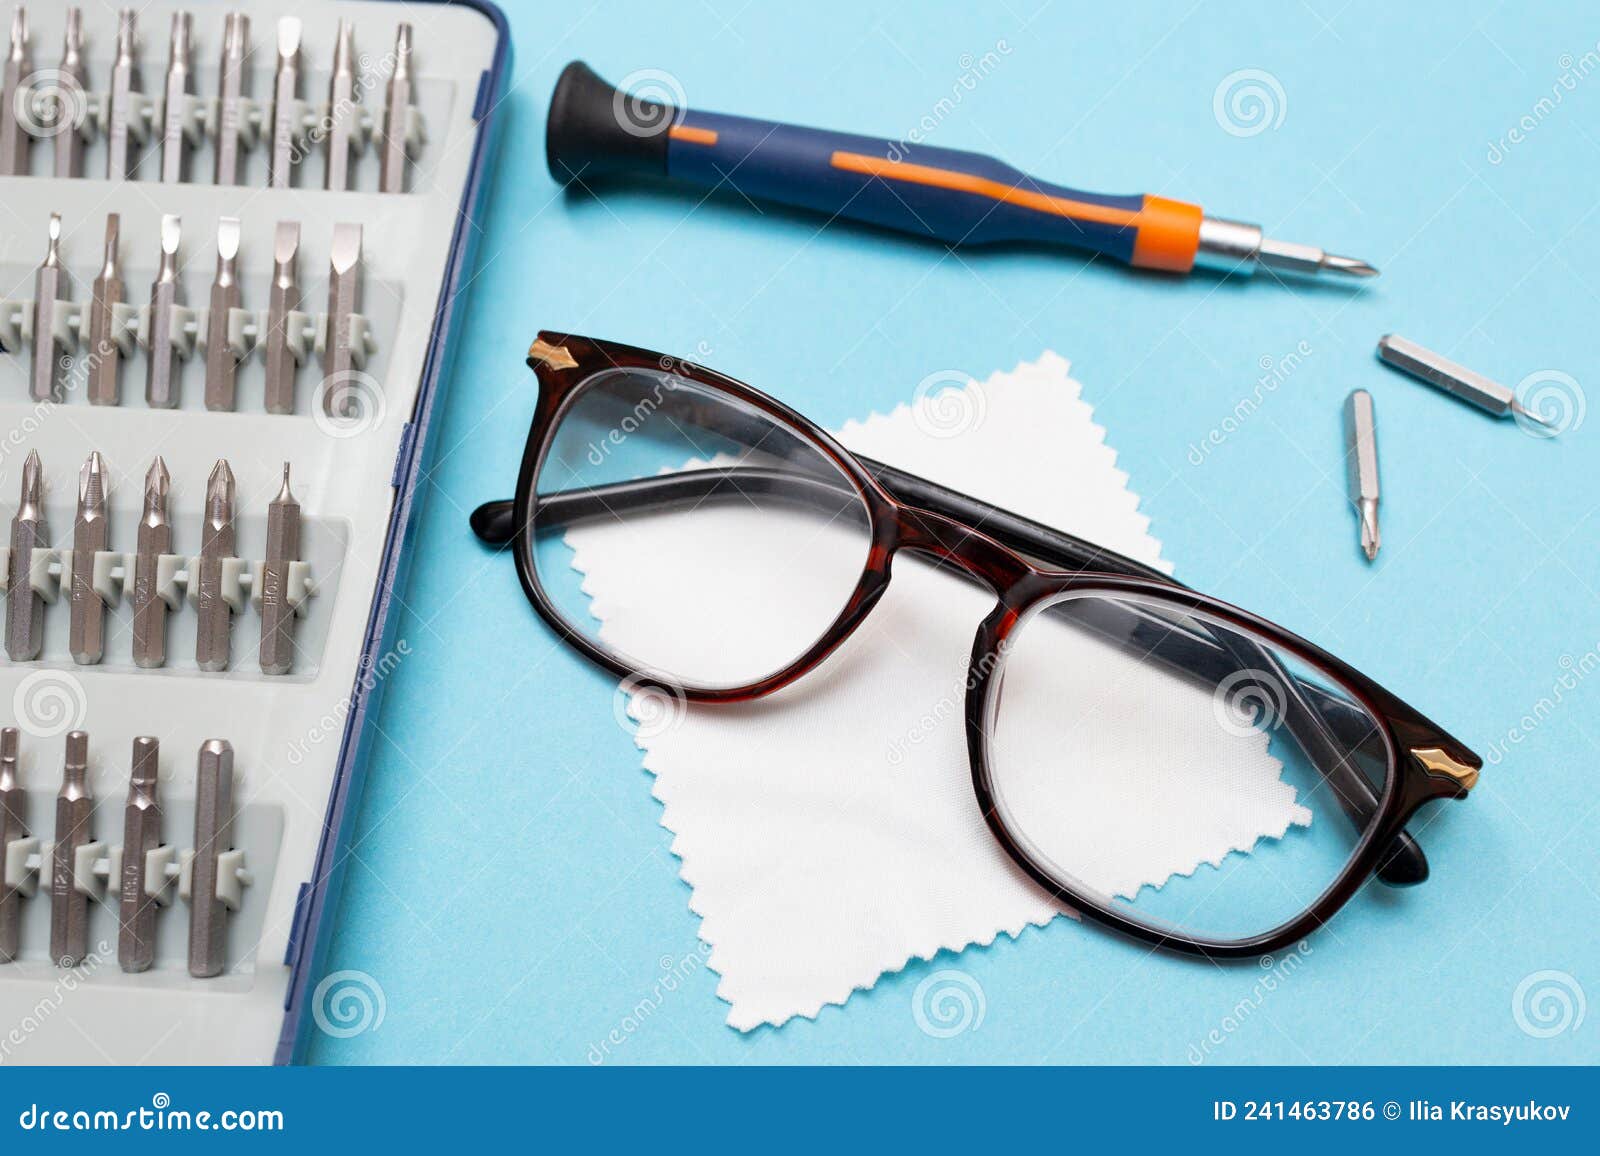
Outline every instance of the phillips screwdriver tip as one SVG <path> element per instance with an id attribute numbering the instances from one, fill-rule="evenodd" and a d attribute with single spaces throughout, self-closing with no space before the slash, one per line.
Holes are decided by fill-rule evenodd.
<path id="1" fill-rule="evenodd" d="M 1357 277 L 1374 277 L 1379 275 L 1379 270 L 1369 263 L 1356 258 L 1332 254 L 1325 254 L 1321 263 L 1324 270 Z"/>

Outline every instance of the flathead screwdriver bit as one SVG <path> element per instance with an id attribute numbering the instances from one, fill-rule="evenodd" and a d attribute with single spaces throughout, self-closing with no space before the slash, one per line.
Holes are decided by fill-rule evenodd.
<path id="1" fill-rule="evenodd" d="M 223 671 L 229 667 L 232 608 L 224 596 L 224 567 L 226 560 L 235 556 L 235 481 L 227 460 L 218 460 L 208 480 L 200 555 L 194 561 L 195 573 L 190 577 L 194 585 L 197 617 L 196 662 L 202 671 Z"/>
<path id="2" fill-rule="evenodd" d="M 80 847 L 92 841 L 92 818 L 94 806 L 88 775 L 88 735 L 81 730 L 67 734 L 62 784 L 56 800 L 55 837 L 51 875 L 51 958 L 59 967 L 74 967 L 84 959 L 88 951 L 88 895 L 77 889 L 76 852 Z"/>
<path id="3" fill-rule="evenodd" d="M 30 150 L 33 139 L 19 116 L 19 99 L 25 103 L 29 97 L 24 86 L 33 73 L 26 9 L 18 7 L 13 16 L 10 44 L 0 85 L 0 175 L 28 175 Z"/>
<path id="4" fill-rule="evenodd" d="M 292 186 L 294 165 L 299 161 L 300 127 L 297 121 L 298 109 L 302 23 L 297 17 L 282 17 L 278 23 L 277 60 L 274 82 L 272 124 L 269 164 L 269 188 L 287 188 Z"/>
<path id="5" fill-rule="evenodd" d="M 172 553 L 172 529 L 168 516 L 169 474 L 163 460 L 158 455 L 146 475 L 142 516 L 138 528 L 133 578 L 130 597 L 133 622 L 133 655 L 136 666 L 143 668 L 161 667 L 166 662 L 166 628 L 168 605 L 161 595 L 158 583 L 158 568 L 161 555 Z"/>
<path id="6" fill-rule="evenodd" d="M 60 401 L 62 396 L 63 366 L 59 356 L 55 328 L 60 303 L 70 300 L 71 292 L 70 276 L 62 264 L 60 253 L 62 223 L 60 213 L 53 212 L 49 219 L 46 257 L 36 271 L 33 316 L 33 337 L 30 394 L 35 402 Z"/>
<path id="7" fill-rule="evenodd" d="M 261 609 L 260 668 L 264 674 L 281 675 L 289 673 L 293 666 L 297 610 L 288 602 L 288 583 L 291 564 L 300 559 L 302 522 L 300 505 L 290 491 L 290 465 L 286 462 L 283 468 L 283 481 L 279 492 L 269 505 L 267 523 L 267 548 L 262 573 Z"/>
<path id="8" fill-rule="evenodd" d="M 191 869 L 191 906 L 188 968 L 191 976 L 203 979 L 221 974 L 226 965 L 226 906 L 218 896 L 219 856 L 232 848 L 234 750 L 227 740 L 211 739 L 202 744 L 199 755 L 193 861 Z"/>
<path id="9" fill-rule="evenodd" d="M 384 126 L 381 144 L 380 175 L 380 191 L 386 193 L 400 193 L 404 191 L 407 162 L 407 128 L 412 92 L 411 64 L 412 28 L 409 23 L 401 23 L 397 30 L 392 73 L 387 86 Z"/>
<path id="10" fill-rule="evenodd" d="M 1374 407 L 1371 395 L 1363 390 L 1355 390 L 1348 396 L 1345 409 L 1346 453 L 1349 499 L 1357 507 L 1360 523 L 1360 544 L 1368 561 L 1374 561 L 1380 548 L 1378 512 L 1380 496 Z"/>
<path id="11" fill-rule="evenodd" d="M 240 220 L 234 217 L 222 217 L 219 221 L 217 237 L 218 256 L 214 283 L 210 294 L 206 346 L 205 406 L 210 411 L 232 411 L 235 407 L 235 388 L 238 359 L 229 341 L 230 312 L 240 308 L 242 301 L 238 278 L 237 261 L 240 243 Z"/>
<path id="12" fill-rule="evenodd" d="M 133 740 L 131 776 L 124 814 L 122 870 L 120 879 L 118 961 L 122 971 L 133 973 L 148 970 L 154 963 L 157 902 L 150 896 L 146 869 L 148 853 L 162 846 L 162 812 L 158 796 L 159 776 L 159 742 L 155 737 L 141 736 Z"/>
<path id="13" fill-rule="evenodd" d="M 1524 407 L 1512 389 L 1412 341 L 1394 334 L 1381 337 L 1377 349 L 1378 357 L 1388 365 L 1497 417 L 1510 416 L 1554 432 L 1558 432 L 1545 417 Z"/>
<path id="14" fill-rule="evenodd" d="M 137 57 L 137 11 L 128 7 L 120 12 L 115 52 L 107 101 L 107 178 L 119 181 L 133 177 L 138 165 L 138 152 L 133 121 L 136 114 L 135 105 L 142 89 L 142 79 Z"/>
<path id="15" fill-rule="evenodd" d="M 334 417 L 351 417 L 360 405 L 359 388 L 355 379 L 356 371 L 352 318 L 361 308 L 361 267 L 362 225 L 354 223 L 337 223 L 334 229 L 330 253 L 328 302 L 323 360 L 324 380 L 321 392 L 324 413 Z"/>
<path id="16" fill-rule="evenodd" d="M 188 121 L 189 117 L 188 102 L 191 86 L 190 55 L 191 51 L 191 18 L 187 11 L 178 11 L 172 17 L 168 67 L 164 87 L 164 106 L 161 145 L 161 180 L 168 183 L 180 183 L 188 180 Z"/>
<path id="17" fill-rule="evenodd" d="M 354 130 L 359 113 L 355 84 L 353 27 L 349 21 L 342 19 L 338 22 L 329 94 L 328 128 L 326 134 L 326 160 L 325 189 L 341 191 L 349 188 L 350 166 Z"/>
<path id="18" fill-rule="evenodd" d="M 63 53 L 55 83 L 52 131 L 54 135 L 54 175 L 59 178 L 75 178 L 83 176 L 84 139 L 80 130 L 87 107 L 87 86 L 83 52 L 81 8 L 74 6 L 67 10 L 64 37 Z"/>
<path id="19" fill-rule="evenodd" d="M 93 295 L 89 318 L 89 347 L 85 363 L 89 401 L 94 405 L 120 405 L 120 350 L 118 341 L 116 307 L 125 302 L 125 288 L 119 267 L 120 219 L 117 213 L 107 215 L 103 268 L 93 284 Z"/>
<path id="20" fill-rule="evenodd" d="M 158 272 L 150 290 L 146 388 L 146 402 L 153 408 L 175 408 L 179 402 L 179 385 L 176 377 L 181 365 L 173 343 L 173 333 L 180 296 L 178 279 L 181 236 L 181 221 L 177 215 L 166 215 L 162 217 L 160 234 L 161 252 Z"/>
<path id="21" fill-rule="evenodd" d="M 10 538 L 11 558 L 7 579 L 6 634 L 6 651 L 12 661 L 31 661 L 39 656 L 43 640 L 44 601 L 31 584 L 31 561 L 33 550 L 48 547 L 48 532 L 42 498 L 42 468 L 37 450 L 29 452 L 23 468 L 19 506 L 12 521 Z"/>
<path id="22" fill-rule="evenodd" d="M 78 502 L 74 530 L 72 565 L 70 579 L 70 649 L 74 662 L 81 664 L 97 664 L 104 658 L 106 605 L 94 585 L 95 554 L 109 549 L 109 523 L 104 463 L 99 452 L 94 451 L 81 469 Z"/>
<path id="23" fill-rule="evenodd" d="M 241 158 L 241 132 L 247 72 L 246 60 L 249 50 L 249 17 L 235 11 L 226 15 L 220 73 L 215 166 L 214 178 L 217 185 L 233 185 L 238 183 Z"/>
<path id="24" fill-rule="evenodd" d="M 301 297 L 298 281 L 298 256 L 300 241 L 300 226 L 298 222 L 286 221 L 277 223 L 274 242 L 274 272 L 269 295 L 266 331 L 263 337 L 266 380 L 265 391 L 265 409 L 272 414 L 292 414 L 295 409 L 295 390 L 298 365 L 291 343 L 289 330 L 291 314 L 299 310 Z"/>
<path id="25" fill-rule="evenodd" d="M 0 730 L 0 857 L 12 841 L 27 838 L 26 813 L 26 796 L 18 778 L 19 732 L 14 726 Z M 16 960 L 20 948 L 21 893 L 8 884 L 0 871 L 0 964 Z"/>

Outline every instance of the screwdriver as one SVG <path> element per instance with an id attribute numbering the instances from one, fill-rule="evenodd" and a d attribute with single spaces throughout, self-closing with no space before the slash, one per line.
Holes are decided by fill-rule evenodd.
<path id="1" fill-rule="evenodd" d="M 1248 274 L 1259 266 L 1275 272 L 1376 276 L 1372 265 L 1311 246 L 1266 238 L 1260 226 L 1206 215 L 1199 206 L 1154 195 L 1117 196 L 1088 193 L 1047 183 L 982 154 L 884 140 L 667 106 L 614 89 L 580 61 L 566 66 L 553 93 L 547 124 L 547 163 L 558 183 L 586 185 L 607 176 L 661 176 L 710 189 L 728 187 L 752 201 L 768 200 L 957 245 L 1015 242 L 1059 244 L 1092 251 L 1137 267 L 1186 274 L 1196 267 Z"/>

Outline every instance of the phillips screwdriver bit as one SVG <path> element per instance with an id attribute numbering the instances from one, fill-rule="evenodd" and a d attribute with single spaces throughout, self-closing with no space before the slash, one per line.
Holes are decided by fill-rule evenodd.
<path id="1" fill-rule="evenodd" d="M 14 726 L 0 730 L 0 859 L 12 841 L 27 837 L 26 816 L 26 797 L 18 778 L 19 732 Z M 0 964 L 16 960 L 20 947 L 21 894 L 7 884 L 0 871 Z"/>
<path id="2" fill-rule="evenodd" d="M 88 896 L 76 888 L 75 859 L 78 848 L 92 841 L 91 827 L 94 802 L 88 778 L 88 735 L 82 731 L 72 731 L 67 736 L 62 785 L 56 803 L 55 838 L 51 876 L 51 959 L 60 967 L 73 967 L 83 960 L 88 950 Z"/>
<path id="3" fill-rule="evenodd" d="M 283 481 L 278 495 L 269 503 L 267 523 L 267 549 L 262 571 L 260 667 L 264 674 L 281 675 L 289 673 L 293 667 L 296 611 L 288 602 L 288 580 L 291 563 L 300 560 L 302 519 L 300 506 L 290 491 L 290 465 L 286 462 L 283 468 Z"/>
<path id="4" fill-rule="evenodd" d="M 380 164 L 380 192 L 399 193 L 404 191 L 407 160 L 407 122 L 412 93 L 412 82 L 410 62 L 412 42 L 412 26 L 408 23 L 401 23 L 397 30 L 394 65 L 387 87 L 385 117 Z"/>
<path id="5" fill-rule="evenodd" d="M 18 114 L 19 93 L 26 100 L 23 83 L 32 73 L 28 23 L 25 9 L 18 6 L 13 17 L 10 45 L 0 89 L 0 175 L 28 175 L 29 169 L 30 147 L 33 139 Z"/>
<path id="6" fill-rule="evenodd" d="M 1497 417 L 1513 416 L 1553 430 L 1554 426 L 1543 416 L 1525 408 L 1517 398 L 1514 390 L 1403 337 L 1391 334 L 1381 338 L 1378 345 L 1378 357 L 1387 364 Z"/>
<path id="7" fill-rule="evenodd" d="M 362 225 L 353 223 L 337 223 L 331 243 L 326 337 L 323 358 L 324 380 L 322 392 L 322 402 L 325 414 L 336 417 L 351 416 L 359 405 L 354 381 L 355 365 L 353 348 L 352 317 L 361 308 L 361 282 L 360 273 Z"/>
<path id="8" fill-rule="evenodd" d="M 356 103 L 354 63 L 353 28 L 349 21 L 342 19 L 338 22 L 329 96 L 329 121 L 326 137 L 326 172 L 325 187 L 330 190 L 344 190 L 349 187 L 350 161 L 353 142 L 353 129 L 359 112 Z"/>
<path id="9" fill-rule="evenodd" d="M 225 740 L 211 739 L 201 745 L 199 756 L 193 862 L 191 872 L 191 908 L 188 968 L 192 977 L 207 978 L 221 974 L 225 967 L 226 907 L 217 896 L 219 875 L 218 856 L 232 848 L 233 747 Z"/>
<path id="10" fill-rule="evenodd" d="M 163 125 L 161 147 L 161 180 L 170 183 L 180 183 L 188 180 L 188 98 L 191 86 L 190 59 L 191 18 L 187 11 L 178 11 L 172 17 L 168 70 L 165 78 Z"/>
<path id="11" fill-rule="evenodd" d="M 293 168 L 299 157 L 299 127 L 296 121 L 300 71 L 301 20 L 294 17 L 283 17 L 278 24 L 277 64 L 274 82 L 272 132 L 269 166 L 269 188 L 287 188 L 293 185 Z"/>
<path id="12" fill-rule="evenodd" d="M 166 658 L 166 622 L 169 607 L 159 592 L 157 569 L 160 555 L 172 553 L 172 530 L 167 511 L 170 480 L 164 461 L 158 455 L 146 476 L 142 517 L 138 529 L 131 597 L 133 620 L 133 656 L 136 665 L 143 669 L 163 666 Z"/>
<path id="13" fill-rule="evenodd" d="M 1363 390 L 1355 390 L 1348 396 L 1345 409 L 1346 453 L 1349 498 L 1358 510 L 1360 522 L 1360 543 L 1368 561 L 1374 561 L 1380 548 L 1378 509 L 1380 495 L 1374 409 L 1371 395 Z"/>
<path id="14" fill-rule="evenodd" d="M 125 288 L 119 268 L 120 219 L 117 213 L 107 215 L 104 262 L 101 272 L 93 284 L 93 297 L 89 321 L 89 350 L 86 362 L 89 402 L 94 405 L 120 405 L 120 355 L 118 343 L 116 307 L 125 301 Z"/>
<path id="15" fill-rule="evenodd" d="M 177 374 L 179 358 L 172 342 L 176 306 L 179 302 L 178 272 L 181 237 L 181 221 L 177 215 L 164 215 L 161 222 L 161 254 L 157 277 L 152 285 L 150 294 L 147 362 L 146 401 L 152 408 L 175 408 L 179 402 Z"/>
<path id="16" fill-rule="evenodd" d="M 266 331 L 263 337 L 266 379 L 265 406 L 267 412 L 275 414 L 293 414 L 295 407 L 295 387 L 298 364 L 290 344 L 289 330 L 290 314 L 299 309 L 298 262 L 300 227 L 299 222 L 278 222 L 274 242 L 274 273 L 269 295 Z"/>
<path id="17" fill-rule="evenodd" d="M 120 12 L 115 56 L 107 102 L 107 178 L 117 180 L 132 178 L 137 168 L 138 158 L 136 143 L 130 137 L 135 110 L 134 105 L 142 84 L 137 55 L 137 12 L 130 8 Z"/>
<path id="18" fill-rule="evenodd" d="M 49 219 L 47 253 L 36 273 L 33 322 L 34 330 L 31 373 L 31 397 L 35 402 L 59 401 L 61 397 L 62 365 L 57 355 L 57 342 L 55 336 L 55 320 L 59 303 L 71 299 L 71 280 L 60 259 L 61 215 L 53 212 Z"/>
<path id="19" fill-rule="evenodd" d="M 224 561 L 235 556 L 234 508 L 235 504 L 235 481 L 227 460 L 219 459 L 208 479 L 200 556 L 194 562 L 196 572 L 191 578 L 194 584 L 197 616 L 196 663 L 202 671 L 223 671 L 229 667 L 232 607 L 224 597 L 223 582 Z"/>
<path id="20" fill-rule="evenodd" d="M 240 239 L 240 220 L 234 217 L 222 217 L 219 221 L 217 239 L 218 254 L 215 278 L 210 296 L 206 348 L 205 406 L 211 411 L 232 411 L 235 407 L 235 386 L 237 358 L 228 340 L 230 311 L 241 307 L 241 295 L 237 275 L 237 261 Z"/>
<path id="21" fill-rule="evenodd" d="M 141 972 L 149 969 L 154 963 L 157 904 L 147 891 L 146 865 L 148 852 L 161 846 L 162 813 L 158 797 L 159 771 L 159 742 L 155 737 L 141 736 L 133 740 L 131 777 L 125 809 L 121 877 L 120 882 L 118 960 L 123 972 Z"/>
<path id="22" fill-rule="evenodd" d="M 72 7 L 67 10 L 64 37 L 63 55 L 58 70 L 53 125 L 55 148 L 54 173 L 57 178 L 74 178 L 83 176 L 84 140 L 79 128 L 86 109 L 86 76 L 82 50 L 82 13 L 80 8 Z"/>
<path id="23" fill-rule="evenodd" d="M 221 65 L 215 166 L 215 184 L 232 185 L 238 183 L 241 154 L 240 134 L 249 40 L 249 17 L 237 12 L 226 15 Z"/>
<path id="24" fill-rule="evenodd" d="M 74 532 L 72 566 L 70 580 L 70 651 L 75 662 L 81 664 L 98 664 L 104 656 L 105 604 L 95 588 L 93 578 L 96 553 L 109 549 L 109 526 L 104 463 L 99 452 L 94 450 L 82 468 Z"/>
<path id="25" fill-rule="evenodd" d="M 48 547 L 48 533 L 42 498 L 42 469 L 38 453 L 35 449 L 29 453 L 23 468 L 19 508 L 11 523 L 11 561 L 8 574 L 6 651 L 12 661 L 29 661 L 37 658 L 42 648 L 43 635 L 44 601 L 31 585 L 31 559 L 34 549 Z"/>

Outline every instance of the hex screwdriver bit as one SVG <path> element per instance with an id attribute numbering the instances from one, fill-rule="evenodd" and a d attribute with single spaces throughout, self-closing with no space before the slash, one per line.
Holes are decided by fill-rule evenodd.
<path id="1" fill-rule="evenodd" d="M 323 358 L 324 380 L 322 392 L 322 403 L 325 414 L 336 417 L 349 417 L 359 404 L 355 396 L 355 361 L 350 319 L 361 308 L 361 269 L 362 225 L 353 223 L 337 223 L 334 230 L 330 252 L 327 328 Z"/>
<path id="2" fill-rule="evenodd" d="M 33 336 L 30 395 L 35 402 L 61 401 L 62 363 L 58 357 L 55 324 L 59 304 L 71 298 L 71 279 L 61 260 L 60 245 L 62 230 L 61 214 L 52 211 L 49 221 L 46 257 L 36 271 L 33 313 Z"/>
<path id="3" fill-rule="evenodd" d="M 83 176 L 84 139 L 80 130 L 82 118 L 86 109 L 87 89 L 83 52 L 81 8 L 75 6 L 67 9 L 64 36 L 63 52 L 56 80 L 54 139 L 54 175 L 58 178 L 76 178 Z"/>
<path id="4" fill-rule="evenodd" d="M 1348 496 L 1359 512 L 1360 544 L 1368 562 L 1375 560 L 1381 544 L 1378 513 L 1380 494 L 1374 408 L 1371 396 L 1366 390 L 1355 390 L 1348 396 L 1345 409 L 1346 455 Z"/>
<path id="5" fill-rule="evenodd" d="M 125 806 L 121 878 L 120 882 L 118 960 L 123 972 L 141 972 L 149 969 L 154 963 L 156 919 L 159 907 L 149 893 L 146 872 L 147 854 L 162 845 L 162 812 L 158 796 L 159 772 L 159 742 L 155 737 L 142 736 L 134 738 L 129 789 Z"/>
<path id="6" fill-rule="evenodd" d="M 60 967 L 73 967 L 83 960 L 88 951 L 88 896 L 76 888 L 75 861 L 78 848 L 93 841 L 91 828 L 94 803 L 88 778 L 88 735 L 81 730 L 67 734 L 62 784 L 56 800 L 55 838 L 51 876 L 51 959 Z"/>
<path id="7" fill-rule="evenodd" d="M 277 223 L 274 244 L 274 272 L 269 295 L 266 331 L 262 339 L 265 345 L 265 409 L 272 414 L 292 414 L 295 409 L 295 391 L 298 363 L 290 344 L 290 314 L 300 309 L 301 297 L 298 282 L 298 256 L 300 240 L 299 222 L 286 221 Z"/>
<path id="8" fill-rule="evenodd" d="M 235 407 L 235 385 L 238 360 L 228 340 L 230 311 L 240 308 L 242 303 L 237 267 L 240 238 L 240 220 L 235 217 L 222 217 L 219 221 L 217 237 L 218 254 L 215 278 L 210 296 L 206 348 L 205 406 L 210 411 L 232 411 Z"/>
<path id="9" fill-rule="evenodd" d="M 132 179 L 138 166 L 138 156 L 133 127 L 135 101 L 141 90 L 142 81 L 137 56 L 137 11 L 131 8 L 120 11 L 115 53 L 107 102 L 107 177 L 113 180 Z"/>
<path id="10" fill-rule="evenodd" d="M 133 658 L 139 668 L 154 668 L 164 665 L 166 658 L 166 626 L 168 607 L 158 588 L 158 568 L 160 555 L 172 553 L 172 530 L 167 511 L 170 478 L 163 459 L 158 456 L 147 473 L 144 492 L 143 510 L 138 530 L 131 598 L 133 623 Z"/>
<path id="11" fill-rule="evenodd" d="M 220 975 L 226 965 L 226 907 L 218 897 L 219 855 L 231 849 L 233 809 L 233 747 L 225 740 L 211 739 L 201 745 L 199 757 L 193 858 L 191 872 L 191 905 L 188 967 L 190 975 L 201 979 Z"/>
<path id="12" fill-rule="evenodd" d="M 120 218 L 117 213 L 107 215 L 104 259 L 101 272 L 94 282 L 89 321 L 89 346 L 86 361 L 88 397 L 91 405 L 120 405 L 120 353 L 117 329 L 116 307 L 125 302 L 125 288 L 119 266 Z"/>
<path id="13" fill-rule="evenodd" d="M 3 72 L 3 82 L 0 86 L 0 175 L 28 175 L 32 139 L 18 114 L 19 96 L 26 100 L 23 84 L 33 73 L 30 46 L 30 39 L 26 10 L 18 6 L 13 16 L 10 45 Z"/>
<path id="14" fill-rule="evenodd" d="M 220 72 L 214 179 L 217 186 L 232 185 L 239 183 L 241 153 L 240 135 L 249 42 L 249 17 L 234 11 L 226 16 Z"/>
<path id="15" fill-rule="evenodd" d="M 412 28 L 409 23 L 401 23 L 397 30 L 393 68 L 387 87 L 385 114 L 380 163 L 380 191 L 387 193 L 400 193 L 404 191 L 407 162 L 407 125 L 412 93 L 411 58 Z"/>
<path id="16" fill-rule="evenodd" d="M 69 647 L 74 661 L 80 664 L 97 664 L 103 659 L 105 640 L 105 604 L 95 587 L 93 579 L 96 553 L 109 549 L 109 524 L 104 463 L 98 451 L 93 451 L 81 470 L 77 511 L 74 528 L 73 553 L 69 595 L 70 613 Z"/>
<path id="17" fill-rule="evenodd" d="M 353 27 L 349 21 L 342 19 L 338 23 L 329 94 L 328 128 L 326 134 L 326 160 L 325 189 L 342 191 L 349 188 L 353 131 L 358 113 L 355 88 Z"/>
<path id="18" fill-rule="evenodd" d="M 175 311 L 180 297 L 178 280 L 181 221 L 177 215 L 164 215 L 161 222 L 161 255 L 157 276 L 152 285 L 150 294 L 146 389 L 146 402 L 153 408 L 175 408 L 179 402 L 177 374 L 180 367 L 177 353 L 173 345 L 173 329 L 176 322 Z"/>
<path id="19" fill-rule="evenodd" d="M 302 24 L 297 17 L 283 17 L 278 24 L 277 62 L 274 81 L 272 125 L 269 160 L 269 188 L 287 188 L 292 186 L 294 166 L 298 159 L 300 130 L 296 122 L 299 89 Z"/>
<path id="20" fill-rule="evenodd" d="M 267 547 L 262 573 L 261 609 L 260 668 L 264 674 L 281 675 L 289 673 L 293 665 L 297 611 L 288 602 L 288 581 L 291 564 L 300 559 L 302 522 L 300 506 L 290 491 L 290 465 L 286 462 L 283 469 L 283 481 L 279 492 L 268 506 Z"/>
<path id="21" fill-rule="evenodd" d="M 235 480 L 227 461 L 219 459 L 208 478 L 200 555 L 194 562 L 195 573 L 190 576 L 194 584 L 197 619 L 196 662 L 202 671 L 223 671 L 229 667 L 232 608 L 223 595 L 224 562 L 235 555 Z"/>
<path id="22" fill-rule="evenodd" d="M 39 656 L 43 640 L 44 601 L 31 584 L 31 559 L 34 549 L 48 546 L 48 532 L 42 498 L 42 468 L 37 450 L 31 450 L 24 464 L 18 510 L 12 521 L 10 538 L 11 556 L 8 578 L 6 617 L 6 651 L 12 661 L 31 661 Z"/>
<path id="23" fill-rule="evenodd" d="M 19 732 L 14 726 L 0 730 L 0 860 L 11 842 L 27 837 L 26 816 L 26 796 L 18 778 Z M 22 896 L 16 889 L 8 885 L 0 873 L 0 963 L 15 961 L 20 949 L 20 921 Z"/>
<path id="24" fill-rule="evenodd" d="M 161 146 L 161 180 L 168 183 L 182 183 L 188 179 L 188 99 L 191 87 L 190 50 L 191 18 L 188 12 L 178 11 L 172 17 L 168 67 L 164 87 L 164 107 Z"/>

